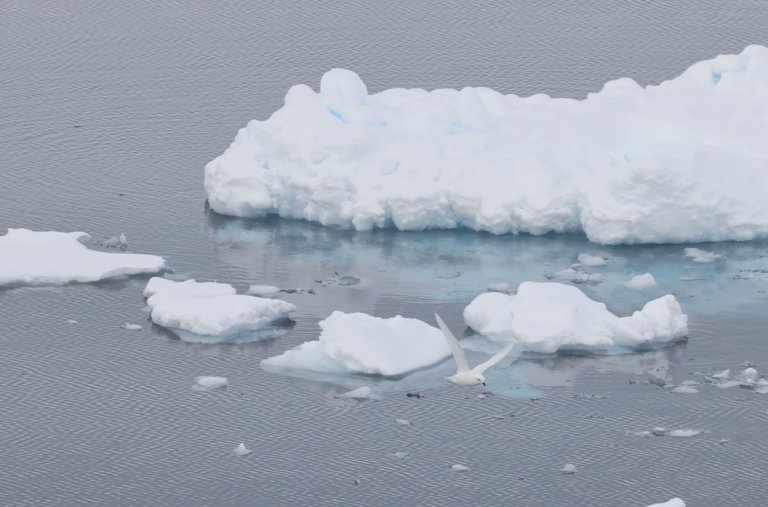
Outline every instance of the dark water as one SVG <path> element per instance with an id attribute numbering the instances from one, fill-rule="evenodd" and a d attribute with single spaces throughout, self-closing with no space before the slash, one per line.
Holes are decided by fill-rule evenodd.
<path id="1" fill-rule="evenodd" d="M 316 289 L 317 293 L 285 296 L 299 308 L 289 335 L 263 343 L 227 346 L 185 344 L 148 323 L 141 294 L 146 278 L 90 285 L 0 290 L 0 505 L 408 505 L 641 506 L 680 495 L 692 506 L 761 505 L 768 494 L 762 465 L 767 451 L 768 398 L 745 390 L 700 385 L 700 395 L 676 395 L 647 381 L 703 380 L 703 373 L 726 368 L 739 371 L 742 360 L 768 365 L 765 341 L 768 246 L 764 243 L 703 245 L 727 257 L 712 265 L 690 265 L 675 247 L 599 248 L 578 237 L 511 238 L 465 232 L 403 233 L 356 233 L 279 220 L 244 221 L 215 216 L 205 211 L 202 166 L 223 151 L 240 127 L 277 109 L 288 86 L 305 81 L 314 86 L 327 68 L 344 67 L 358 71 L 373 92 L 393 86 L 454 87 L 486 85 L 506 93 L 581 96 L 615 77 L 630 76 L 644 84 L 670 78 L 698 59 L 739 51 L 748 43 L 767 44 L 768 6 L 761 0 L 682 2 L 243 2 L 162 2 L 0 1 L 0 227 L 87 231 L 96 238 L 126 232 L 131 250 L 165 255 L 178 275 L 229 282 L 244 290 L 251 282 Z M 533 358 L 493 370 L 494 395 L 478 398 L 479 390 L 443 386 L 438 375 L 398 387 L 370 379 L 354 379 L 346 386 L 264 372 L 259 362 L 318 335 L 317 322 L 336 309 L 428 319 L 438 310 L 457 328 L 462 308 L 490 282 L 544 280 L 544 274 L 568 267 L 582 251 L 609 256 L 604 283 L 584 290 L 623 315 L 663 292 L 675 293 L 690 316 L 690 340 L 666 349 L 625 356 Z M 358 402 L 333 396 L 363 382 L 386 389 L 383 400 Z M 708 430 L 693 438 L 641 437 L 627 433 L 657 426 Z M 223 392 L 201 393 L 189 389 L 195 375 L 226 375 L 231 385 Z M 637 294 L 621 287 L 627 277 L 647 271 L 657 277 L 659 289 Z M 318 284 L 336 273 L 358 276 L 363 282 L 352 288 Z M 244 441 L 255 453 L 236 459 L 230 452 Z M 143 331 L 122 330 L 123 322 L 141 322 Z M 567 462 L 579 470 L 568 477 L 558 471 Z M 453 463 L 467 464 L 469 473 L 449 472 Z M 421 399 L 405 397 L 406 387 L 424 392 Z M 396 418 L 410 419 L 412 426 L 397 426 Z M 403 460 L 389 454 L 409 452 Z"/>

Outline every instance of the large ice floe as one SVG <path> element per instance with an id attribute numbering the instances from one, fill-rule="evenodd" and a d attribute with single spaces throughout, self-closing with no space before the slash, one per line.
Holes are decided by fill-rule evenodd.
<path id="1" fill-rule="evenodd" d="M 560 351 L 597 351 L 630 350 L 662 344 L 685 337 L 687 333 L 687 318 L 674 296 L 666 295 L 649 302 L 640 310 L 627 317 L 618 317 L 609 311 L 605 304 L 592 300 L 576 287 L 558 283 L 523 282 L 518 288 L 517 294 L 512 295 L 490 292 L 479 295 L 464 309 L 464 320 L 468 326 L 490 340 L 501 343 L 517 342 L 523 351 L 539 353 L 554 353 Z"/>
<path id="2" fill-rule="evenodd" d="M 346 313 L 335 311 L 319 324 L 322 330 L 318 340 L 306 342 L 278 356 L 263 360 L 262 364 L 266 369 L 287 370 L 293 369 L 335 374 L 355 373 L 388 376 L 397 376 L 430 366 L 448 357 L 450 350 L 440 330 L 420 320 L 398 316 L 386 319 L 362 313 Z"/>
<path id="3" fill-rule="evenodd" d="M 499 234 L 511 233 L 584 232 L 591 241 L 604 244 L 675 243 L 768 238 L 768 114 L 768 48 L 753 44 L 736 55 L 724 55 L 696 63 L 674 79 L 643 88 L 630 78 L 617 79 L 581 100 L 536 95 L 525 98 L 484 88 L 422 90 L 397 88 L 371 94 L 356 73 L 336 68 L 323 75 L 318 93 L 306 85 L 296 85 L 287 92 L 284 105 L 266 121 L 250 121 L 225 152 L 205 167 L 205 187 L 211 208 L 222 214 L 246 217 L 272 214 L 361 230 L 383 227 L 411 230 L 464 227 Z"/>
<path id="4" fill-rule="evenodd" d="M 83 232 L 34 231 L 26 229 L 8 229 L 7 234 L 0 237 L 0 286 L 64 284 L 74 282 L 92 282 L 137 274 L 158 273 L 165 268 L 164 258 L 154 255 L 122 253 L 108 253 L 88 249 L 82 242 L 91 239 L 89 235 Z"/>
<path id="5" fill-rule="evenodd" d="M 169 330 L 185 341 L 198 343 L 241 342 L 276 337 L 286 333 L 285 326 L 279 325 L 288 319 L 288 315 L 295 310 L 295 305 L 279 300 L 236 294 L 236 290 L 230 284 L 211 282 L 198 282 L 194 280 L 179 282 L 159 277 L 152 277 L 143 291 L 151 312 L 151 318 L 154 323 Z"/>

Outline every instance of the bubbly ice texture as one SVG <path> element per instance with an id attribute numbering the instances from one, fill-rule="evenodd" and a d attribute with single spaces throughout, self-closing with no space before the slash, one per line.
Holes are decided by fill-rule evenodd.
<path id="1" fill-rule="evenodd" d="M 240 341 L 277 336 L 284 333 L 281 329 L 275 328 L 273 324 L 288 317 L 289 313 L 295 311 L 295 306 L 284 301 L 237 294 L 234 288 L 228 284 L 190 280 L 178 282 L 158 277 L 152 277 L 143 291 L 151 311 L 150 317 L 154 323 L 172 331 L 184 341 L 197 342 Z"/>
<path id="2" fill-rule="evenodd" d="M 450 356 L 450 350 L 440 330 L 420 320 L 397 316 L 385 319 L 362 313 L 346 313 L 335 311 L 319 324 L 322 330 L 318 340 L 306 342 L 278 356 L 266 359 L 260 364 L 267 369 L 298 369 L 329 373 L 349 373 L 397 376 L 430 366 Z"/>
<path id="3" fill-rule="evenodd" d="M 0 236 L 0 286 L 64 284 L 74 282 L 92 282 L 138 274 L 157 273 L 166 268 L 164 258 L 154 255 L 122 253 L 109 253 L 90 250 L 81 242 L 90 239 L 89 235 L 83 232 L 32 231 L 27 229 L 8 229 L 7 235 Z"/>
<path id="4" fill-rule="evenodd" d="M 768 184 L 768 114 L 768 48 L 752 44 L 736 55 L 723 55 L 694 64 L 674 79 L 643 88 L 630 78 L 614 80 L 582 100 L 549 97 L 541 94 L 525 98 L 484 88 L 426 90 L 394 88 L 370 95 L 362 79 L 349 70 L 333 69 L 322 77 L 318 93 L 305 84 L 293 86 L 286 95 L 284 106 L 265 121 L 253 120 L 240 130 L 230 148 L 205 166 L 204 185 L 211 208 L 221 214 L 249 217 L 271 214 L 361 230 L 389 227 L 405 230 L 461 227 L 498 234 L 516 233 L 583 232 L 593 242 L 605 244 L 678 243 L 768 238 L 768 200 L 763 197 Z"/>
<path id="5" fill-rule="evenodd" d="M 502 343 L 517 342 L 522 350 L 540 353 L 551 353 L 571 350 L 604 351 L 616 349 L 635 349 L 668 342 L 687 336 L 687 318 L 674 296 L 666 295 L 649 302 L 640 310 L 627 317 L 618 317 L 609 311 L 605 304 L 592 300 L 576 287 L 559 283 L 523 282 L 518 288 L 516 296 L 492 292 L 480 294 L 464 309 L 464 319 L 467 325 L 491 341 Z"/>

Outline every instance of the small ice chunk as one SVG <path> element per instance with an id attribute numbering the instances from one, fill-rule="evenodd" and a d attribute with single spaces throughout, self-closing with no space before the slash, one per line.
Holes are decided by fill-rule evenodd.
<path id="1" fill-rule="evenodd" d="M 396 424 L 400 425 L 401 426 L 410 426 L 411 424 L 411 422 L 409 420 L 400 418 L 395 420 Z"/>
<path id="2" fill-rule="evenodd" d="M 244 443 L 240 443 L 233 451 L 236 456 L 245 456 L 251 453 L 252 451 L 253 450 L 247 448 Z"/>
<path id="3" fill-rule="evenodd" d="M 576 472 L 576 466 L 572 464 L 566 464 L 559 470 L 564 474 L 575 474 Z"/>
<path id="4" fill-rule="evenodd" d="M 667 430 L 663 427 L 654 427 L 651 431 L 652 435 L 657 436 L 664 436 L 667 434 Z"/>
<path id="5" fill-rule="evenodd" d="M 730 438 L 725 438 L 718 440 L 717 444 L 718 443 L 720 445 L 724 445 L 729 443 L 730 442 Z"/>
<path id="6" fill-rule="evenodd" d="M 722 257 L 722 255 L 706 251 L 696 248 L 689 247 L 691 248 L 685 248 L 683 252 L 686 257 L 690 258 L 693 262 L 700 263 L 710 263 Z"/>
<path id="7" fill-rule="evenodd" d="M 681 499 L 676 497 L 666 502 L 653 504 L 646 507 L 686 507 L 686 504 Z"/>
<path id="8" fill-rule="evenodd" d="M 508 293 L 510 289 L 510 284 L 506 282 L 495 282 L 487 284 L 487 290 L 495 292 Z"/>
<path id="9" fill-rule="evenodd" d="M 362 281 L 358 278 L 353 276 L 346 275 L 338 278 L 336 283 L 340 286 L 350 286 L 357 285 Z"/>
<path id="10" fill-rule="evenodd" d="M 569 282 L 577 284 L 581 283 L 592 284 L 597 284 L 603 282 L 603 276 L 600 274 L 593 274 L 583 271 L 582 271 L 569 268 L 545 275 L 549 279 L 561 282 Z"/>
<path id="11" fill-rule="evenodd" d="M 99 245 L 108 248 L 118 248 L 124 251 L 127 247 L 127 239 L 125 234 L 122 231 L 119 235 L 107 237 L 96 243 Z"/>
<path id="12" fill-rule="evenodd" d="M 655 288 L 657 285 L 655 278 L 649 273 L 634 276 L 623 285 L 628 288 L 638 290 L 643 290 L 653 288 Z"/>
<path id="13" fill-rule="evenodd" d="M 711 376 L 712 379 L 719 380 L 726 380 L 730 379 L 730 369 L 728 369 L 715 373 Z"/>
<path id="14" fill-rule="evenodd" d="M 757 381 L 759 377 L 759 373 L 758 372 L 755 368 L 751 367 L 747 368 L 742 372 L 745 379 L 748 380 Z"/>
<path id="15" fill-rule="evenodd" d="M 203 390 L 211 390 L 220 388 L 224 387 L 228 385 L 228 381 L 225 377 L 215 376 L 199 376 L 194 379 L 196 383 L 194 387 Z"/>
<path id="16" fill-rule="evenodd" d="M 64 322 L 70 325 L 74 325 L 80 323 L 76 320 L 72 319 L 68 319 Z"/>
<path id="17" fill-rule="evenodd" d="M 392 453 L 391 456 L 397 459 L 404 459 L 407 455 L 408 454 L 407 452 L 399 451 L 398 452 Z"/>
<path id="18" fill-rule="evenodd" d="M 381 397 L 373 393 L 369 386 L 362 386 L 362 387 L 340 394 L 339 397 L 357 399 L 380 399 Z"/>
<path id="19" fill-rule="evenodd" d="M 698 394 L 699 392 L 695 385 L 685 383 L 671 389 L 671 393 L 682 394 Z"/>
<path id="20" fill-rule="evenodd" d="M 263 297 L 272 297 L 279 293 L 281 289 L 278 287 L 270 285 L 251 285 L 247 292 L 248 294 Z"/>
<path id="21" fill-rule="evenodd" d="M 676 437 L 687 438 L 699 435 L 704 431 L 696 429 L 677 429 L 669 432 L 668 435 L 672 437 Z"/>
<path id="22" fill-rule="evenodd" d="M 455 464 L 451 466 L 451 470 L 455 472 L 465 472 L 470 470 L 467 466 L 460 464 Z"/>
<path id="23" fill-rule="evenodd" d="M 124 323 L 121 327 L 122 329 L 131 330 L 141 330 L 142 326 L 138 324 Z"/>
<path id="24" fill-rule="evenodd" d="M 580 253 L 577 258 L 579 263 L 584 266 L 588 266 L 592 267 L 597 266 L 602 266 L 606 264 L 606 260 L 601 256 L 597 255 L 593 255 L 586 253 Z"/>

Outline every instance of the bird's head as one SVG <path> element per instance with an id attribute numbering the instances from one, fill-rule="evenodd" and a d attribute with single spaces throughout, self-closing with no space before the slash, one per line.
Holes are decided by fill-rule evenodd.
<path id="1" fill-rule="evenodd" d="M 482 384 L 484 387 L 486 384 L 485 379 L 483 375 L 478 373 L 475 379 L 476 380 L 478 384 Z"/>

